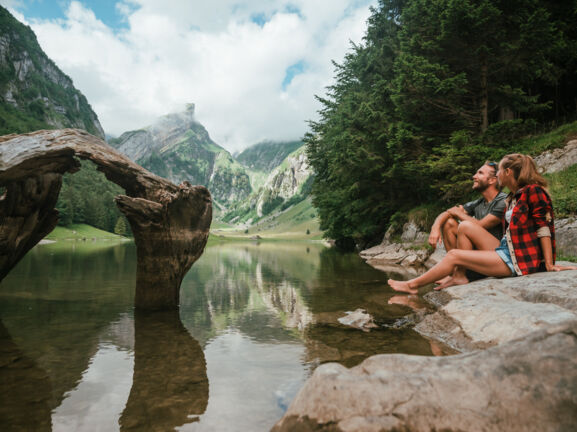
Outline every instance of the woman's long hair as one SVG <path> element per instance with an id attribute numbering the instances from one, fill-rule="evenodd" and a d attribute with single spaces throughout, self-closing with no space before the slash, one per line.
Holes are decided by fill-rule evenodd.
<path id="1" fill-rule="evenodd" d="M 510 154 L 503 157 L 500 166 L 504 169 L 508 168 L 512 170 L 519 189 L 530 184 L 537 184 L 546 190 L 547 186 L 547 181 L 538 171 L 537 167 L 534 161 L 530 156 L 516 153 L 518 154 Z"/>

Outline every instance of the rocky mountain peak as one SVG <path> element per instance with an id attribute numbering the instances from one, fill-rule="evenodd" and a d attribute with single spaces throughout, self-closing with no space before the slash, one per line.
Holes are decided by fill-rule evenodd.
<path id="1" fill-rule="evenodd" d="M 58 68 L 54 62 L 43 52 L 32 29 L 16 20 L 5 8 L 0 6 L 0 110 L 3 120 L 0 124 L 0 133 L 28 132 L 30 130 L 45 128 L 79 128 L 103 138 L 104 132 L 96 115 L 83 95 L 75 89 L 72 80 Z"/>

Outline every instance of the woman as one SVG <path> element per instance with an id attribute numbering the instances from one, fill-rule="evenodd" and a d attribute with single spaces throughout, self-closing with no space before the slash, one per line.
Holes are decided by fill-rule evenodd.
<path id="1" fill-rule="evenodd" d="M 460 234 L 462 241 L 458 248 L 452 250 L 436 265 L 424 274 L 408 281 L 396 281 L 391 279 L 387 282 L 394 290 L 416 294 L 420 287 L 449 276 L 454 275 L 450 283 L 442 284 L 443 288 L 451 285 L 468 283 L 463 269 L 469 269 L 488 276 L 501 277 L 530 274 L 539 271 L 556 271 L 577 269 L 577 266 L 555 266 L 555 245 L 553 211 L 551 200 L 546 189 L 546 180 L 538 173 L 534 160 L 529 156 L 518 154 L 511 154 L 504 157 L 499 164 L 497 175 L 500 185 L 512 191 L 507 199 L 507 208 L 504 222 L 505 234 L 500 243 L 495 239 L 491 239 L 483 228 L 471 223 L 461 223 Z"/>

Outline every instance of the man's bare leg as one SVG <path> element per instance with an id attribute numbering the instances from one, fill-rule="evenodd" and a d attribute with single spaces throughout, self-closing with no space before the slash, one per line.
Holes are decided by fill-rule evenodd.
<path id="1" fill-rule="evenodd" d="M 447 252 L 457 247 L 457 240 L 459 224 L 455 219 L 451 217 L 444 223 L 441 229 L 443 241 L 444 246 Z"/>
<path id="2" fill-rule="evenodd" d="M 458 231 L 459 223 L 455 219 L 451 217 L 445 223 L 441 228 L 443 240 L 444 245 L 447 252 L 457 247 Z M 437 281 L 434 283 L 442 285 L 448 283 L 452 278 L 451 274 Z"/>
<path id="3" fill-rule="evenodd" d="M 395 290 L 412 294 L 416 294 L 419 287 L 426 285 L 451 274 L 456 266 L 461 266 L 486 275 L 502 277 L 512 275 L 509 268 L 495 251 L 481 250 L 467 250 L 453 249 L 436 265 L 419 277 L 406 281 L 397 281 L 390 279 L 388 281 L 389 286 Z"/>
<path id="4" fill-rule="evenodd" d="M 493 250 L 499 245 L 499 241 L 495 237 L 482 227 L 474 223 L 467 221 L 463 221 L 459 226 L 457 234 L 457 248 L 464 250 Z M 466 269 L 458 265 L 450 278 L 445 278 L 438 286 L 433 289 L 440 290 L 452 286 L 466 284 L 470 282 L 466 276 Z"/>

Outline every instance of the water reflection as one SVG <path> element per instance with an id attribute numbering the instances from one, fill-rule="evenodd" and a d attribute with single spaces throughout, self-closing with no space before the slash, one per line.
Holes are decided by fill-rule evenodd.
<path id="1" fill-rule="evenodd" d="M 387 275 L 368 267 L 356 254 L 341 254 L 320 244 L 291 242 L 227 243 L 209 245 L 182 283 L 180 313 L 133 314 L 135 246 L 83 242 L 40 246 L 32 250 L 0 285 L 0 313 L 4 327 L 0 327 L 0 377 L 3 389 L 10 389 L 10 397 L 3 390 L 0 411 L 0 430 L 81 431 L 106 430 L 171 430 L 200 431 L 223 430 L 269 430 L 282 415 L 299 388 L 317 365 L 332 360 L 351 367 L 371 355 L 381 353 L 406 353 L 430 355 L 438 351 L 409 329 L 395 329 L 388 325 L 411 312 L 410 305 L 395 303 L 393 291 L 386 286 Z M 340 324 L 338 318 L 359 307 L 372 314 L 379 328 L 366 333 Z"/>
<path id="2" fill-rule="evenodd" d="M 3 431 L 51 431 L 51 407 L 50 402 L 52 391 L 50 380 L 45 370 L 39 367 L 36 362 L 24 354 L 20 348 L 16 345 L 1 321 L 0 323 L 0 426 Z"/>
<path id="3" fill-rule="evenodd" d="M 198 342 L 192 338 L 182 324 L 177 312 L 136 313 L 134 320 L 135 332 L 134 363 L 133 383 L 126 406 L 120 418 L 121 431 L 168 431 L 188 423 L 198 421 L 200 415 L 204 413 L 208 404 L 209 388 L 204 352 Z"/>

